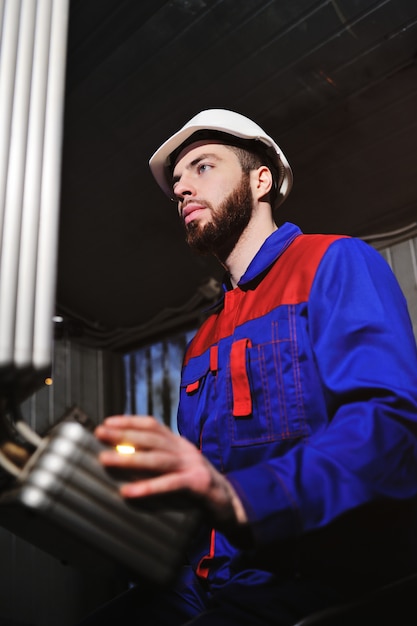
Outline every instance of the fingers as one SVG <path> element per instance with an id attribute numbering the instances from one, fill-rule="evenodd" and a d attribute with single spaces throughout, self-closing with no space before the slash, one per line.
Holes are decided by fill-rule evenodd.
<path id="1" fill-rule="evenodd" d="M 163 473 L 175 471 L 178 463 L 176 457 L 166 452 L 154 451 L 146 451 L 142 450 L 129 455 L 121 454 L 116 451 L 109 450 L 102 452 L 99 456 L 100 462 L 104 465 L 110 467 L 116 467 L 161 474 Z"/>
<path id="2" fill-rule="evenodd" d="M 104 420 L 102 425 L 109 429 L 113 428 L 116 429 L 120 429 L 143 430 L 160 428 L 167 429 L 167 427 L 160 423 L 155 417 L 144 415 L 123 415 L 119 416 L 114 416 L 108 417 Z"/>
<path id="3" fill-rule="evenodd" d="M 178 437 L 167 427 L 159 422 L 155 418 L 148 416 L 115 416 L 105 420 L 102 425 L 98 426 L 95 431 L 96 436 L 101 440 L 111 445 L 115 445 L 124 443 L 133 445 L 137 449 L 168 449 Z"/>
<path id="4" fill-rule="evenodd" d="M 121 486 L 120 491 L 121 495 L 126 498 L 134 498 L 160 494 L 176 492 L 184 489 L 188 489 L 186 482 L 182 476 L 175 474 L 165 474 L 154 478 L 127 483 Z"/>
<path id="5" fill-rule="evenodd" d="M 145 431 L 138 431 L 126 429 L 124 430 L 108 429 L 104 426 L 98 428 L 95 435 L 102 441 L 111 445 L 116 446 L 120 444 L 131 444 L 136 450 L 159 449 L 167 449 L 170 447 L 168 438 L 157 433 Z"/>
<path id="6" fill-rule="evenodd" d="M 121 444 L 128 444 L 134 447 L 135 451 L 131 454 L 124 454 L 113 449 L 103 451 L 100 455 L 100 460 L 103 465 L 148 471 L 155 474 L 161 474 L 181 471 L 184 461 L 188 458 L 187 453 L 196 454 L 195 447 L 180 437 L 154 418 L 147 416 L 117 416 L 106 420 L 96 430 L 96 436 L 102 441 L 116 448 Z"/>

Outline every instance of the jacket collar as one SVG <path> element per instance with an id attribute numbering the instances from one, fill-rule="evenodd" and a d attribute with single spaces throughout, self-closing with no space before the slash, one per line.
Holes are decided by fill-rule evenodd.
<path id="1" fill-rule="evenodd" d="M 243 288 L 260 276 L 279 258 L 296 237 L 303 233 L 298 226 L 288 222 L 286 222 L 270 235 L 264 242 L 259 250 L 253 258 L 238 284 L 238 288 Z M 224 291 L 228 291 L 232 288 L 230 282 L 227 278 L 223 286 Z"/>

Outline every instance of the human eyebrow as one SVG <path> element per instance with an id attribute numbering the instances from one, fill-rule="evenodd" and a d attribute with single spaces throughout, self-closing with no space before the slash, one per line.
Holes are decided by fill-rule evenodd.
<path id="1" fill-rule="evenodd" d="M 217 161 L 221 160 L 221 158 L 217 155 L 213 153 L 205 153 L 201 155 L 200 155 L 194 160 L 191 162 L 190 167 L 192 167 L 196 165 L 201 161 L 207 159 L 213 159 Z"/>

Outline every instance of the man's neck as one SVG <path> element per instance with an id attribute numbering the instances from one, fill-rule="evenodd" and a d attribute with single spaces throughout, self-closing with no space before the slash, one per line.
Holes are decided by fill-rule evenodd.
<path id="1" fill-rule="evenodd" d="M 219 259 L 219 260 L 228 273 L 233 288 L 235 288 L 251 262 L 265 241 L 276 229 L 278 228 L 270 215 L 270 219 L 252 219 L 238 241 L 236 245 L 229 255 L 226 260 Z"/>

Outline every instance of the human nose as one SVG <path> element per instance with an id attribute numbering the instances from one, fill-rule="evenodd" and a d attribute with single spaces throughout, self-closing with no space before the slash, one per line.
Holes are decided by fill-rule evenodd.
<path id="1" fill-rule="evenodd" d="M 186 196 L 192 196 L 196 194 L 196 189 L 191 180 L 189 176 L 183 176 L 178 180 L 177 180 L 173 188 L 173 200 L 178 202 L 182 202 Z"/>

